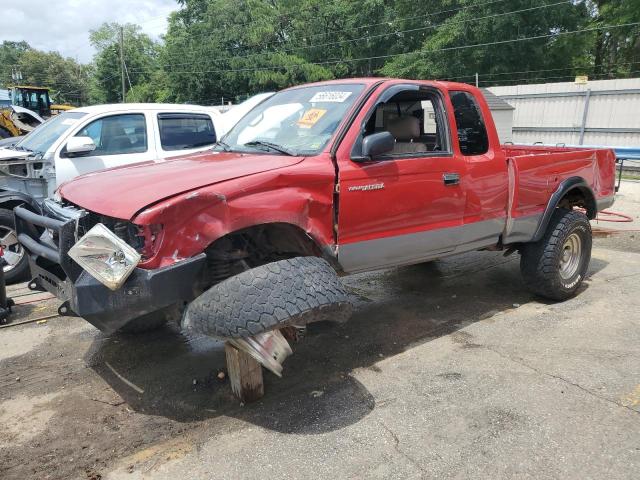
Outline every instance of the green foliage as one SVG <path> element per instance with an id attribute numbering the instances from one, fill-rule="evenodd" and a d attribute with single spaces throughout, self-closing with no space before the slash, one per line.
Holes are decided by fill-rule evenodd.
<path id="1" fill-rule="evenodd" d="M 99 28 L 90 32 L 90 39 L 91 43 L 97 51 L 94 58 L 95 72 L 92 79 L 91 92 L 91 102 L 96 103 L 112 103 L 122 101 L 120 47 L 120 34 L 122 29 L 124 41 L 123 46 L 124 58 L 127 74 L 125 78 L 126 91 L 131 90 L 127 96 L 127 101 L 155 101 L 158 96 L 163 96 L 162 89 L 161 75 L 159 71 L 158 58 L 161 47 L 148 36 L 140 31 L 140 27 L 132 24 L 120 25 L 116 23 L 105 23 Z M 135 90 L 129 87 L 136 86 Z"/>
<path id="2" fill-rule="evenodd" d="M 5 85 L 12 83 L 12 79 L 11 75 L 12 71 L 12 67 L 17 66 L 20 58 L 25 52 L 29 51 L 31 47 L 25 42 L 21 42 L 3 41 L 0 45 L 0 85 L 4 84 Z"/>
<path id="3" fill-rule="evenodd" d="M 511 0 L 506 10 L 504 2 L 486 4 L 482 6 L 464 9 L 434 20 L 434 27 L 414 53 L 400 56 L 389 61 L 381 70 L 384 75 L 423 78 L 442 78 L 471 82 L 475 72 L 480 72 L 484 78 L 512 81 L 504 73 L 553 70 L 565 78 L 572 75 L 571 59 L 578 60 L 581 52 L 581 38 L 561 35 L 563 32 L 576 31 L 588 17 L 584 5 L 550 0 L 543 2 L 532 2 L 528 0 Z M 468 7 L 479 2 L 466 0 L 458 3 Z M 438 10 L 445 10 L 451 2 L 441 1 Z M 524 82 L 528 81 L 527 75 L 514 77 Z M 472 48 L 458 48 L 461 46 L 476 46 Z M 538 37 L 530 40 L 523 39 Z"/>
<path id="4" fill-rule="evenodd" d="M 168 32 L 161 42 L 155 42 L 136 25 L 106 23 L 89 35 L 96 52 L 92 65 L 81 67 L 60 55 L 33 50 L 24 42 L 3 42 L 0 46 L 0 82 L 10 80 L 11 66 L 18 64 L 34 83 L 50 82 L 62 98 L 101 103 L 122 101 L 119 32 L 124 28 L 124 54 L 128 75 L 126 79 L 126 101 L 219 103 L 221 99 L 239 101 L 252 94 L 325 79 L 374 75 L 413 78 L 434 78 L 473 82 L 477 71 L 482 85 L 561 81 L 585 74 L 593 78 L 616 78 L 636 75 L 640 70 L 640 29 L 636 24 L 613 29 L 612 25 L 640 22 L 640 0 L 226 0 L 177 0 L 181 8 L 170 15 Z"/>
<path id="5" fill-rule="evenodd" d="M 612 78 L 628 75 L 637 75 L 640 70 L 640 26 L 636 25 L 613 29 L 605 28 L 610 25 L 634 23 L 640 21 L 640 0 L 589 0 L 587 4 L 591 11 L 594 25 L 606 27 L 593 34 L 591 45 L 593 45 L 591 52 L 596 73 Z"/>
<path id="6" fill-rule="evenodd" d="M 19 58 L 19 67 L 23 77 L 22 83 L 50 88 L 52 100 L 56 103 L 67 103 L 75 105 L 86 103 L 88 96 L 87 85 L 91 71 L 90 67 L 80 65 L 74 59 L 62 57 L 58 52 L 43 52 L 38 50 L 30 49 Z"/>
<path id="7" fill-rule="evenodd" d="M 59 103 L 67 103 L 77 105 L 87 102 L 88 94 L 87 86 L 92 67 L 81 65 L 71 58 L 65 58 L 56 52 L 45 52 L 33 49 L 25 42 L 5 42 L 0 45 L 0 84 L 10 85 L 15 83 L 10 76 L 13 67 L 22 73 L 22 79 L 19 83 L 50 88 L 53 101 Z"/>
<path id="8" fill-rule="evenodd" d="M 242 93 L 280 89 L 294 84 L 333 78 L 331 71 L 321 65 L 314 65 L 302 55 L 288 48 L 292 43 L 292 18 L 282 15 L 281 4 L 256 0 L 243 0 L 235 2 L 227 0 L 214 0 L 207 2 L 199 0 L 185 0 L 183 9 L 171 16 L 161 59 L 175 93 L 175 100 L 181 102 L 212 103 L 223 97 L 231 99 Z"/>

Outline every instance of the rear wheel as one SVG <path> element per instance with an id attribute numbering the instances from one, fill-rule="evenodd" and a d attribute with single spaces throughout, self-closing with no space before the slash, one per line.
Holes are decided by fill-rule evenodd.
<path id="1" fill-rule="evenodd" d="M 578 211 L 565 209 L 557 209 L 553 215 L 546 233 L 540 241 L 523 246 L 520 266 L 523 277 L 529 289 L 537 294 L 550 299 L 559 301 L 567 299 L 574 295 L 584 279 L 590 262 L 592 245 L 592 235 L 590 223 L 585 214 Z"/>
<path id="2" fill-rule="evenodd" d="M 0 246 L 3 252 L 2 257 L 6 263 L 3 268 L 6 283 L 14 283 L 26 279 L 29 269 L 28 260 L 24 248 L 18 243 L 13 212 L 9 210 L 0 208 Z"/>

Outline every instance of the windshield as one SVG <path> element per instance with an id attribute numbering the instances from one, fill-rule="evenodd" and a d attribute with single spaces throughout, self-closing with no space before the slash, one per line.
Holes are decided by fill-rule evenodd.
<path id="1" fill-rule="evenodd" d="M 328 143 L 347 112 L 364 89 L 363 84 L 328 84 L 287 90 L 276 94 L 256 107 L 240 120 L 223 139 L 220 146 L 235 151 L 273 151 L 293 155 L 313 155 L 319 153 Z"/>
<path id="2" fill-rule="evenodd" d="M 69 111 L 53 117 L 35 129 L 16 144 L 13 148 L 19 150 L 26 150 L 44 154 L 51 146 L 62 134 L 79 121 L 80 119 L 88 114 L 75 111 Z"/>

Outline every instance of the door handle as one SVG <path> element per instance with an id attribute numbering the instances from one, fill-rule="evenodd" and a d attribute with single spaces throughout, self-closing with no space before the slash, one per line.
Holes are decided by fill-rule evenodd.
<path id="1" fill-rule="evenodd" d="M 457 173 L 447 173 L 443 174 L 443 181 L 445 185 L 458 185 L 460 181 L 460 175 Z"/>

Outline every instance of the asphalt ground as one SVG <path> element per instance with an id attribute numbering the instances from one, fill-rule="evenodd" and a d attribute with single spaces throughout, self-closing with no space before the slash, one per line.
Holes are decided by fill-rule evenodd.
<path id="1" fill-rule="evenodd" d="M 140 336 L 106 336 L 79 318 L 55 316 L 57 301 L 29 293 L 23 284 L 8 288 L 18 303 L 11 323 L 53 315 L 44 321 L 0 329 L 0 476 L 3 480 L 33 478 L 152 479 L 305 478 L 637 478 L 640 459 L 640 249 L 635 222 L 628 224 L 594 224 L 594 228 L 626 228 L 628 232 L 597 234 L 588 279 L 576 297 L 563 303 L 550 303 L 530 295 L 520 277 L 517 254 L 506 258 L 499 252 L 475 252 L 430 263 L 346 277 L 346 282 L 358 300 L 355 316 L 344 325 L 313 324 L 285 364 L 282 380 L 265 371 L 266 396 L 258 403 L 242 405 L 232 396 L 228 381 L 216 377 L 225 368 L 222 344 L 209 338 L 184 336 L 176 327 Z M 640 183 L 624 182 L 615 209 L 636 218 L 640 213 Z"/>

